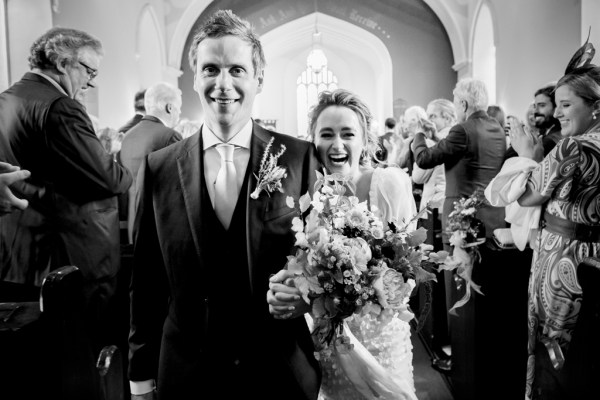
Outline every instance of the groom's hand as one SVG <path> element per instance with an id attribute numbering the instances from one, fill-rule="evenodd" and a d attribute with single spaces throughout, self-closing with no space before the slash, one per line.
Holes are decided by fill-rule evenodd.
<path id="1" fill-rule="evenodd" d="M 269 305 L 269 312 L 277 319 L 289 319 L 304 315 L 306 312 L 310 311 L 310 307 L 302 298 L 301 293 L 294 285 L 293 277 L 295 277 L 294 273 L 287 270 L 281 270 L 270 278 L 269 289 L 267 293 L 267 302 Z"/>

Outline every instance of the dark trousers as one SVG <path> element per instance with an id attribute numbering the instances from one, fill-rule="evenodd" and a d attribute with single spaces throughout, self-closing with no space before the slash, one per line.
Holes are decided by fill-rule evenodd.
<path id="1" fill-rule="evenodd" d="M 483 295 L 473 292 L 469 302 L 457 310 L 458 316 L 450 316 L 450 331 L 452 351 L 452 364 L 451 379 L 455 398 L 462 400 L 494 398 L 505 399 L 524 399 L 527 355 L 527 294 L 531 257 L 531 250 L 499 249 L 489 240 L 485 243 L 479 246 L 482 258 L 481 263 L 475 263 L 472 277 L 474 282 L 480 285 Z M 465 281 L 459 289 L 453 281 L 451 287 L 452 293 L 452 305 L 465 294 Z M 497 384 L 500 376 L 502 383 Z"/>

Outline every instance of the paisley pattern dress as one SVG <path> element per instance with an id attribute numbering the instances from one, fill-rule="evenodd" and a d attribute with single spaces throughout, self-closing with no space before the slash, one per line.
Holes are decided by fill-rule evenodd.
<path id="1" fill-rule="evenodd" d="M 411 331 L 409 323 L 394 316 L 387 318 L 377 318 L 368 315 L 355 315 L 347 320 L 348 329 L 385 370 L 398 385 L 402 387 L 402 391 L 378 395 L 381 400 L 391 400 L 416 399 L 413 376 Z M 391 167 L 387 168 L 376 168 L 373 173 L 369 195 L 369 204 L 376 207 L 383 221 L 408 221 L 413 218 L 417 211 L 412 192 L 412 184 L 409 176 L 399 168 Z M 329 349 L 317 354 L 320 361 L 323 373 L 322 382 L 319 400 L 370 400 L 357 390 Z"/>
<path id="2" fill-rule="evenodd" d="M 581 289 L 576 276 L 577 265 L 586 257 L 600 256 L 600 243 L 586 242 L 567 238 L 542 228 L 537 241 L 537 247 L 533 256 L 529 286 L 528 323 L 529 334 L 526 391 L 526 398 L 531 398 L 534 387 L 536 345 L 547 347 L 551 360 L 560 364 L 561 355 L 566 354 L 581 306 Z M 545 205 L 545 211 L 554 216 L 578 223 L 589 225 L 600 225 L 600 131 L 596 129 L 589 133 L 561 140 L 532 173 L 529 180 L 534 190 L 550 198 Z"/>

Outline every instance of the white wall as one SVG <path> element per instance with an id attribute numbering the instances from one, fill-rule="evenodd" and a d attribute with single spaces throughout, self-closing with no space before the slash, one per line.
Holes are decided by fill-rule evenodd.
<path id="1" fill-rule="evenodd" d="M 33 42 L 46 31 L 53 26 L 51 7 L 50 0 L 8 0 L 6 3 L 6 12 L 7 16 L 6 25 L 6 30 L 8 54 L 8 69 L 6 73 L 10 85 L 19 80 L 25 72 L 29 71 L 28 59 L 30 47 Z"/>
<path id="2" fill-rule="evenodd" d="M 496 55 L 497 65 L 497 103 L 503 107 L 507 113 L 523 118 L 528 104 L 532 101 L 534 92 L 546 83 L 557 80 L 561 77 L 570 58 L 580 45 L 580 24 L 581 4 L 580 0 L 490 0 L 491 9 L 496 18 L 498 35 L 496 39 L 497 49 Z M 600 15 L 596 15 L 596 21 Z"/>
<path id="3" fill-rule="evenodd" d="M 144 47 L 138 47 L 136 39 L 143 9 L 147 4 L 151 6 L 158 22 L 160 31 L 154 35 L 148 33 L 146 40 L 153 42 L 151 49 L 157 46 L 162 49 L 158 53 L 166 54 L 164 32 L 163 0 L 106 0 L 102 1 L 86 0 L 60 0 L 60 11 L 54 14 L 54 24 L 84 30 L 96 36 L 102 41 L 105 54 L 100 66 L 100 72 L 96 80 L 98 84 L 97 93 L 90 93 L 88 107 L 92 113 L 96 113 L 101 125 L 118 128 L 134 114 L 133 100 L 135 92 L 146 85 L 144 75 L 140 75 L 140 67 L 152 71 L 158 70 L 164 72 L 162 77 L 166 79 L 164 60 L 145 60 L 143 67 L 138 64 L 138 51 Z M 150 29 L 142 29 L 144 33 Z M 156 50 L 146 50 L 152 53 Z"/>

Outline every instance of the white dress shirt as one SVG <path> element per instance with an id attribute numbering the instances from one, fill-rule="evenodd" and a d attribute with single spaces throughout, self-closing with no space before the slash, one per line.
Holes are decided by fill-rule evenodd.
<path id="1" fill-rule="evenodd" d="M 221 164 L 221 158 L 215 147 L 224 142 L 218 137 L 205 125 L 202 125 L 202 135 L 204 158 L 204 177 L 213 208 L 214 204 L 215 190 L 214 186 Z M 234 156 L 234 164 L 236 169 L 237 181 L 237 191 L 238 197 L 241 189 L 250 157 L 250 150 L 252 134 L 252 120 L 249 120 L 247 124 L 232 138 L 226 143 L 235 145 Z"/>

